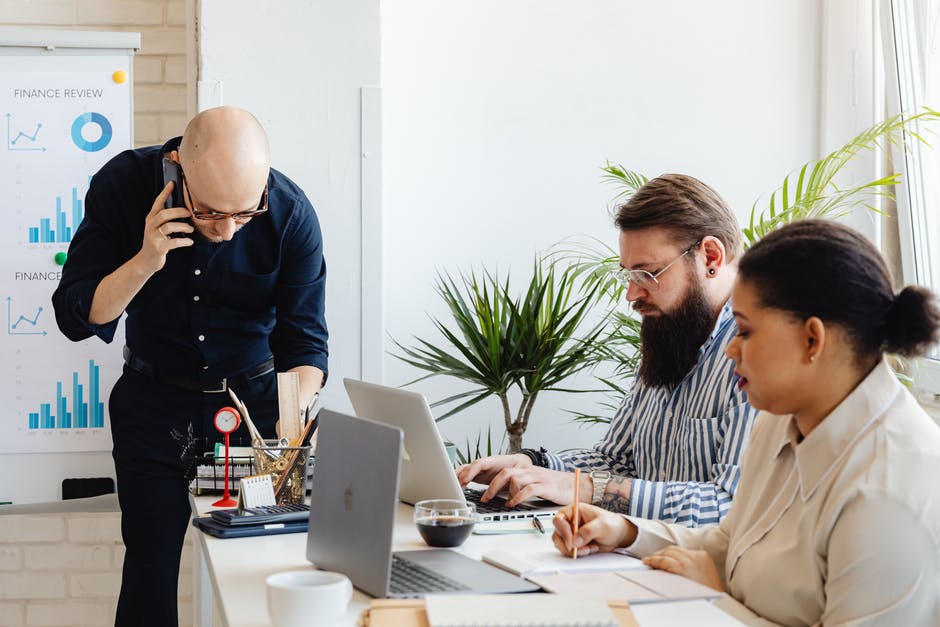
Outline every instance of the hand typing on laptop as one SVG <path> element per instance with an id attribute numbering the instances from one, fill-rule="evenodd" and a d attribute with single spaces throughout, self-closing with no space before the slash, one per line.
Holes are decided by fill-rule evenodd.
<path id="1" fill-rule="evenodd" d="M 572 503 L 574 494 L 571 473 L 534 466 L 529 457 L 523 454 L 488 456 L 456 469 L 458 481 L 465 487 L 471 481 L 490 484 L 480 500 L 486 503 L 503 490 L 508 490 L 507 506 L 512 507 L 530 498 L 540 498 L 564 505 Z M 593 483 L 589 474 L 585 473 L 581 478 L 580 495 L 583 502 L 590 502 L 593 488 Z"/>

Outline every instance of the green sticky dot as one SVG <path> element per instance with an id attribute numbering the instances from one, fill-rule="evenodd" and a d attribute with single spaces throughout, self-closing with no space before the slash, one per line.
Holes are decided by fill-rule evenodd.
<path id="1" fill-rule="evenodd" d="M 55 263 L 60 266 L 63 266 L 66 261 L 67 257 L 67 253 L 63 252 L 59 252 L 55 254 L 54 259 Z"/>

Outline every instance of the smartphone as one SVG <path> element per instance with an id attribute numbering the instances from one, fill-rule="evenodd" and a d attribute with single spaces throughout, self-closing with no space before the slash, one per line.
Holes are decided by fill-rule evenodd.
<path id="1" fill-rule="evenodd" d="M 181 169 L 178 163 L 164 156 L 163 161 L 163 180 L 164 188 L 171 180 L 174 184 L 171 194 L 167 198 L 165 204 L 165 208 L 186 207 L 183 197 L 183 186 Z M 168 236 L 174 238 L 189 237 L 188 233 L 172 233 Z M 191 221 L 187 218 L 179 218 L 172 221 L 179 222 L 190 223 Z"/>

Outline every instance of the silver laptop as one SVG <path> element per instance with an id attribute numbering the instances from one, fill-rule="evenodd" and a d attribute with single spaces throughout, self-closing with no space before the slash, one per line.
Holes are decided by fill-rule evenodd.
<path id="1" fill-rule="evenodd" d="M 432 549 L 391 553 L 392 537 L 398 498 L 397 489 L 402 447 L 402 432 L 398 428 L 324 409 L 319 414 L 317 457 L 311 482 L 311 502 L 307 549 L 307 559 L 319 568 L 345 573 L 356 588 L 376 597 L 419 597 L 429 593 L 500 593 L 537 591 L 538 587 L 521 578 L 448 549 Z"/>
<path id="2" fill-rule="evenodd" d="M 401 428 L 404 433 L 404 446 L 399 496 L 403 501 L 412 505 L 421 500 L 436 498 L 464 499 L 474 503 L 483 521 L 523 519 L 539 516 L 553 516 L 560 506 L 543 500 L 531 500 L 512 508 L 507 508 L 504 496 L 498 496 L 486 503 L 479 501 L 482 490 L 469 487 L 463 490 L 457 480 L 429 406 L 424 396 L 414 392 L 346 378 L 344 384 L 356 415 Z"/>

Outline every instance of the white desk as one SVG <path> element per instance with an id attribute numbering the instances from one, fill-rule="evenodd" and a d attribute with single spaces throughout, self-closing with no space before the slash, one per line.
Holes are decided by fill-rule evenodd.
<path id="1" fill-rule="evenodd" d="M 300 533 L 233 539 L 219 539 L 197 531 L 195 535 L 194 576 L 195 627 L 213 627 L 213 606 L 221 613 L 216 623 L 229 627 L 270 627 L 267 611 L 265 578 L 278 571 L 314 568 L 306 559 L 306 534 Z M 549 534 L 473 535 L 457 551 L 478 559 L 483 553 L 498 549 L 526 552 L 544 550 L 553 546 Z M 398 504 L 393 541 L 393 550 L 428 549 L 413 524 L 413 507 Z M 368 607 L 371 597 L 355 589 L 343 625 L 356 626 L 362 611 Z M 717 604 L 725 611 L 747 622 L 748 610 L 727 596 Z M 192 503 L 194 512 L 201 514 L 213 508 L 209 504 L 218 497 L 194 497 Z"/>

